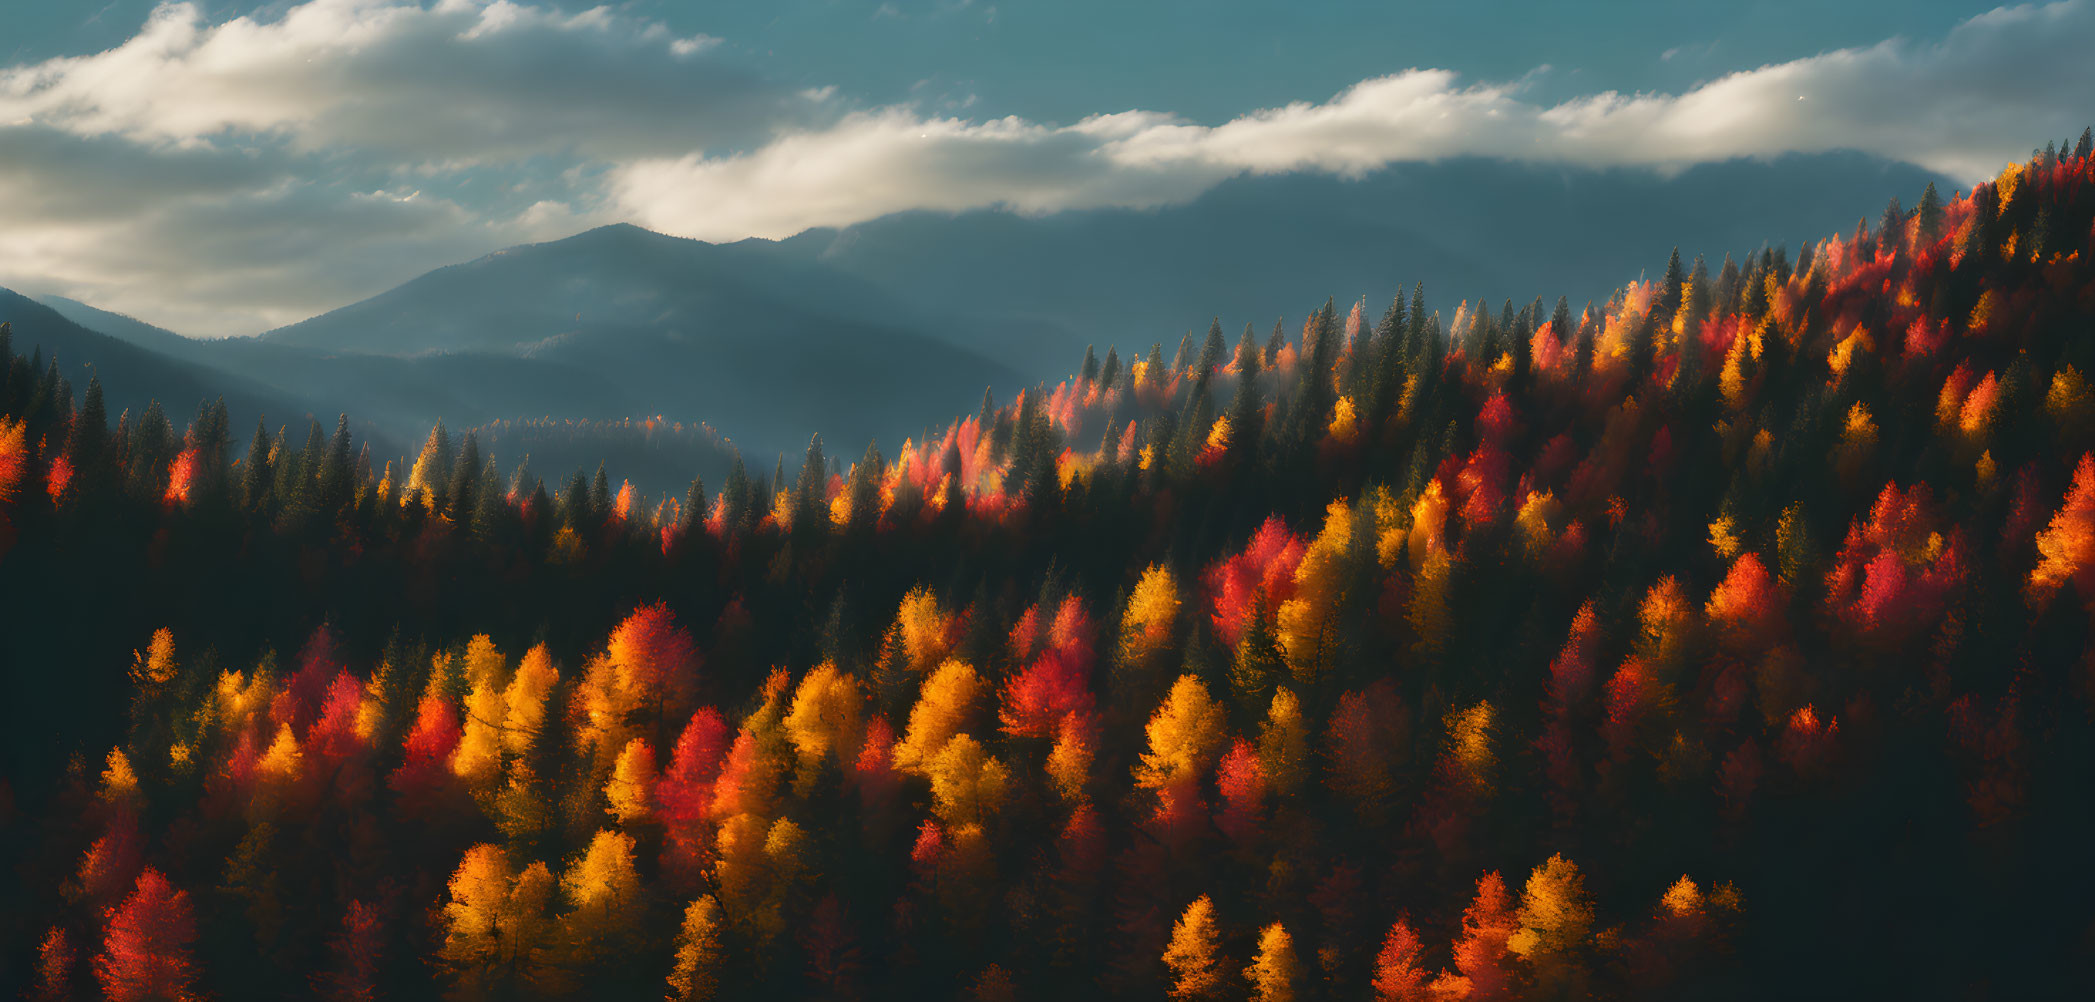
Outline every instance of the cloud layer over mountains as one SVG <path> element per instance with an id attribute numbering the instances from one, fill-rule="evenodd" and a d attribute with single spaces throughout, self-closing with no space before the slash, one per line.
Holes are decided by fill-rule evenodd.
<path id="1" fill-rule="evenodd" d="M 1189 121 L 1162 110 L 1108 110 L 1074 123 L 953 117 L 913 105 L 869 107 L 842 93 L 788 86 L 714 40 L 601 8 L 577 14 L 510 0 L 310 0 L 277 13 L 211 23 L 194 3 L 163 4 L 128 42 L 100 53 L 0 68 L 0 285 L 72 296 L 193 333 L 244 333 L 298 319 L 372 293 L 438 264 L 619 219 L 707 240 L 787 236 L 809 227 L 849 225 L 898 211 L 1002 207 L 1025 213 L 1183 204 L 1231 176 L 1308 171 L 1353 177 L 1390 164 L 1482 155 L 1537 163 L 1664 170 L 1735 158 L 1860 149 L 1968 182 L 2027 152 L 2033 137 L 2077 135 L 2095 89 L 2095 0 L 1995 9 L 1936 39 L 1896 39 L 1736 72 L 1675 94 L 1598 93 L 1550 104 L 1531 99 L 1526 81 L 1468 82 L 1452 69 L 1394 69 L 1325 100 L 1252 110 L 1218 124 Z"/>

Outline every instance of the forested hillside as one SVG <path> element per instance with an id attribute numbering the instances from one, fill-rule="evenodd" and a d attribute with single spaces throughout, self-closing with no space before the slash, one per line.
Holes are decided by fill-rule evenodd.
<path id="1" fill-rule="evenodd" d="M 798 466 L 734 464 L 676 497 L 646 497 L 619 470 L 555 480 L 488 462 L 479 439 L 438 428 L 405 468 L 367 457 L 344 423 L 286 438 L 209 406 L 179 436 L 163 418 L 112 428 L 97 386 L 79 400 L 0 342 L 0 650 L 9 682 L 0 970 L 36 997 L 618 998 L 1329 999 L 2057 997 L 2079 990 L 2095 953 L 2086 852 L 2095 806 L 2095 161 L 2087 134 L 1946 200 L 1934 191 L 1799 252 L 1669 261 L 1600 304 L 1435 302 L 1420 288 L 1383 307 L 1324 305 L 1295 325 L 1086 356 L 1076 377 L 969 414 L 926 439 L 874 445 L 835 469 L 818 438 Z"/>

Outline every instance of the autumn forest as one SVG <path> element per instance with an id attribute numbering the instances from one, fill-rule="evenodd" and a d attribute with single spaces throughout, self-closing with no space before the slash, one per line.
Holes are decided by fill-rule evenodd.
<path id="1" fill-rule="evenodd" d="M 1084 356 L 1076 372 L 901 443 L 816 438 L 804 454 L 649 495 L 620 473 L 620 458 L 660 440 L 693 455 L 731 449 L 699 424 L 433 428 L 417 455 L 389 459 L 332 425 L 181 400 L 122 415 L 0 332 L 0 656 L 10 674 L 0 806 L 0 982 L 35 999 L 419 998 L 1457 1000 L 1604 998 L 2059 997 L 2094 966 L 2095 796 L 2095 160 L 2086 134 L 1948 197 L 1932 188 L 1804 248 L 1676 254 L 1602 302 L 1476 300 L 1415 286 L 1388 304 L 1328 302 L 1293 321 Z"/>

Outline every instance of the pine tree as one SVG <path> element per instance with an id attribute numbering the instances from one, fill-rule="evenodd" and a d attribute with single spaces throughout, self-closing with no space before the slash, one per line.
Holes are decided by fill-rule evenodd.
<path id="1" fill-rule="evenodd" d="M 610 515 L 613 500 L 605 466 L 601 461 L 592 480 L 587 498 L 587 506 L 588 524 L 594 527 L 602 524 Z"/>
<path id="2" fill-rule="evenodd" d="M 1405 372 L 1404 335 L 1406 324 L 1403 296 L 1396 295 L 1373 331 L 1371 344 L 1356 348 L 1357 355 L 1371 360 L 1372 372 L 1370 384 L 1366 389 L 1367 412 L 1371 421 L 1378 422 L 1387 415 L 1401 388 Z"/>
<path id="3" fill-rule="evenodd" d="M 196 468 L 194 496 L 212 503 L 223 503 L 229 492 L 227 463 L 231 444 L 230 416 L 223 398 L 219 397 L 201 406 L 188 434 L 189 445 L 196 451 Z"/>
<path id="4" fill-rule="evenodd" d="M 1217 366 L 1221 364 L 1226 347 L 1226 342 L 1217 317 L 1211 321 L 1211 326 L 1204 340 L 1198 361 L 1198 375 L 1203 379 Z"/>
<path id="5" fill-rule="evenodd" d="M 111 461 L 106 412 L 102 387 L 97 376 L 91 376 L 81 408 L 75 416 L 70 430 L 67 454 L 71 462 L 78 495 L 88 496 L 115 482 L 115 467 Z"/>
<path id="6" fill-rule="evenodd" d="M 1295 446 L 1312 441 L 1319 435 L 1333 402 L 1333 391 L 1329 375 L 1337 350 L 1337 334 L 1334 302 L 1329 300 L 1304 323 L 1303 378 L 1286 432 Z"/>
<path id="7" fill-rule="evenodd" d="M 1918 235 L 1922 244 L 1931 244 L 1939 234 L 1943 212 L 1942 202 L 1934 184 L 1931 180 L 1924 189 L 1916 210 Z"/>
<path id="8" fill-rule="evenodd" d="M 1264 428 L 1264 406 L 1259 385 L 1261 354 L 1255 343 L 1251 325 L 1247 323 L 1234 357 L 1237 370 L 1235 392 L 1227 418 L 1229 422 L 1229 451 L 1240 464 L 1246 457 L 1256 456 Z"/>
<path id="9" fill-rule="evenodd" d="M 694 476 L 688 488 L 680 514 L 679 528 L 686 533 L 698 531 L 702 526 L 709 513 L 709 499 L 701 476 Z"/>
<path id="10" fill-rule="evenodd" d="M 1102 390 L 1109 390 L 1113 387 L 1120 373 L 1121 364 L 1118 356 L 1116 347 L 1109 345 L 1107 356 L 1101 368 L 1099 379 L 1099 385 Z"/>
<path id="11" fill-rule="evenodd" d="M 1085 383 L 1089 384 L 1098 382 L 1100 365 L 1092 345 L 1087 344 L 1080 372 L 1080 379 Z"/>
<path id="12" fill-rule="evenodd" d="M 1893 238 L 1902 234 L 1908 216 L 1897 197 L 1893 195 L 1889 200 L 1878 225 L 1879 241 Z"/>
<path id="13" fill-rule="evenodd" d="M 846 487 L 849 507 L 850 524 L 855 528 L 875 525 L 879 520 L 880 488 L 886 466 L 875 441 L 870 441 L 860 461 L 853 467 Z"/>
<path id="14" fill-rule="evenodd" d="M 164 493 L 169 465 L 179 450 L 171 425 L 157 400 L 152 400 L 138 421 L 131 426 L 127 454 L 129 481 L 132 490 L 140 496 L 158 498 Z"/>
<path id="15" fill-rule="evenodd" d="M 588 479 L 578 470 L 569 476 L 563 487 L 560 500 L 560 515 L 563 527 L 569 530 L 578 530 L 588 523 L 589 490 Z"/>
<path id="16" fill-rule="evenodd" d="M 1665 272 L 1660 282 L 1657 298 L 1653 306 L 1652 315 L 1670 320 L 1680 307 L 1686 279 L 1677 245 L 1671 251 Z"/>
<path id="17" fill-rule="evenodd" d="M 742 456 L 736 452 L 722 495 L 722 519 L 725 532 L 731 537 L 749 520 L 749 505 L 752 488 Z"/>
<path id="18" fill-rule="evenodd" d="M 411 467 L 407 484 L 401 495 L 404 500 L 419 494 L 421 503 L 436 510 L 443 510 L 447 500 L 448 477 L 455 458 L 444 423 L 439 419 L 432 428 L 422 449 Z"/>
<path id="19" fill-rule="evenodd" d="M 449 474 L 447 494 L 448 503 L 444 510 L 454 521 L 468 522 L 478 507 L 477 491 L 482 470 L 482 459 L 477 443 L 477 432 L 468 430 Z"/>
<path id="20" fill-rule="evenodd" d="M 271 441 L 264 422 L 259 418 L 244 461 L 242 484 L 242 504 L 250 512 L 265 513 L 269 505 L 273 476 L 271 465 Z"/>
<path id="21" fill-rule="evenodd" d="M 335 431 L 326 448 L 323 460 L 315 478 L 314 506 L 319 512 L 331 514 L 339 510 L 349 498 L 353 489 L 353 471 L 350 448 L 351 444 L 347 414 L 340 414 Z"/>
<path id="22" fill-rule="evenodd" d="M 514 512 L 504 495 L 501 478 L 493 456 L 488 456 L 483 465 L 479 481 L 474 491 L 475 507 L 469 514 L 472 532 L 482 540 L 497 540 L 503 521 Z"/>
<path id="23" fill-rule="evenodd" d="M 824 458 L 820 434 L 815 434 L 811 438 L 793 493 L 793 527 L 797 533 L 809 532 L 827 524 L 827 462 Z"/>

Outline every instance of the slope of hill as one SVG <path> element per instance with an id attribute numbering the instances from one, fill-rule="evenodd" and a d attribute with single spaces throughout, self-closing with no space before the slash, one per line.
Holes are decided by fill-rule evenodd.
<path id="1" fill-rule="evenodd" d="M 1381 300 L 1401 281 L 1486 298 L 1537 290 L 1583 303 L 1669 245 L 1745 250 L 1852 229 L 1855 207 L 1894 191 L 1911 200 L 1930 179 L 1924 172 L 1859 155 L 1834 154 L 1696 166 L 1668 179 L 1644 172 L 1542 168 L 1479 159 L 1392 168 L 1355 180 L 1296 175 L 1235 179 L 1187 205 L 1151 211 L 1103 210 L 1027 218 L 999 211 L 900 214 L 845 229 L 717 245 L 617 225 L 440 269 L 372 298 L 263 335 L 270 343 L 338 353 L 507 352 L 555 359 L 616 381 L 629 395 L 627 414 L 664 413 L 711 421 L 761 450 L 795 447 L 813 430 L 893 439 L 971 402 L 949 392 L 934 401 L 884 400 L 857 375 L 904 378 L 912 388 L 995 385 L 1000 393 L 1063 374 L 1087 344 L 1117 344 L 1125 355 L 1223 317 L 1232 332 L 1253 321 L 1260 331 L 1333 287 Z M 794 424 L 783 415 L 799 413 L 819 420 Z M 543 409 L 565 414 L 557 397 Z"/>
<path id="2" fill-rule="evenodd" d="M 349 435 L 231 449 L 146 427 L 119 446 L 0 357 L 0 608 L 0 657 L 14 686 L 0 728 L 14 782 L 0 832 L 24 879 L 0 883 L 0 951 L 47 998 L 151 979 L 167 997 L 408 996 L 778 997 L 1148 999 L 1245 983 L 1262 999 L 2075 998 L 2094 959 L 2086 846 L 2095 818 L 2095 134 L 2069 156 L 2037 155 L 1963 197 L 1885 213 L 1853 233 L 1718 264 L 1675 258 L 1590 307 L 1434 308 L 1421 290 L 1378 311 L 1323 306 L 1282 339 L 1209 337 L 1181 357 L 1095 368 L 838 473 L 813 445 L 798 472 L 743 469 L 656 506 L 604 479 L 541 484 L 437 434 L 406 474 L 359 467 Z"/>
<path id="3" fill-rule="evenodd" d="M 1416 281 L 1453 298 L 1569 297 L 1574 308 L 1599 300 L 1671 247 L 1711 257 L 1801 243 L 1852 230 L 1864 206 L 1873 220 L 1890 194 L 1910 205 L 1934 177 L 1915 168 L 1853 153 L 1697 165 L 1668 178 L 1637 170 L 1588 170 L 1471 159 L 1391 167 L 1354 180 L 1308 174 L 1238 178 L 1185 205 L 1149 211 L 1099 210 L 1029 218 L 998 211 L 899 214 L 840 230 L 813 230 L 778 245 L 795 260 L 817 261 L 876 286 L 895 298 L 973 318 L 970 342 L 1035 378 L 1060 378 L 1088 344 L 1117 344 L 1123 357 L 1160 341 L 1168 353 L 1184 331 L 1201 332 L 1216 315 L 1232 334 L 1252 322 L 1263 337 L 1279 315 L 1293 318 L 1327 295 L 1381 302 Z"/>
<path id="4" fill-rule="evenodd" d="M 514 248 L 430 273 L 379 296 L 264 335 L 265 343 L 338 352 L 418 356 L 448 352 L 500 353 L 561 364 L 615 385 L 625 405 L 622 415 L 575 413 L 557 391 L 518 413 L 594 417 L 662 414 L 711 422 L 758 454 L 799 449 L 818 430 L 895 441 L 976 402 L 985 386 L 1012 387 L 1018 374 L 966 347 L 922 333 L 915 311 L 825 267 L 613 225 L 551 243 Z"/>
<path id="5" fill-rule="evenodd" d="M 1477 161 L 1392 168 L 1355 181 L 1299 176 L 1237 179 L 1189 205 L 1150 212 L 1093 211 L 1030 219 L 1001 212 L 902 214 L 839 231 L 812 231 L 788 240 L 712 245 L 618 225 L 441 269 L 373 298 L 254 339 L 196 341 L 70 300 L 51 304 L 83 325 L 306 402 L 319 413 L 353 412 L 402 443 L 440 417 L 457 428 L 534 415 L 598 421 L 658 415 L 716 424 L 756 458 L 796 450 L 817 430 L 841 445 L 876 438 L 892 444 L 975 402 L 984 384 L 1004 393 L 1065 371 L 1086 343 L 1118 343 L 1127 357 L 1220 313 L 1230 330 L 1299 308 L 1310 293 L 1335 287 L 1386 297 L 1398 279 L 1471 295 L 1510 288 L 1556 290 L 1580 302 L 1684 232 L 1689 246 L 1750 247 L 1844 229 L 1853 208 L 1887 190 L 1916 192 L 1927 179 L 1917 171 L 1850 154 L 1695 167 L 1669 179 L 1634 171 L 1576 171 Z"/>
<path id="6" fill-rule="evenodd" d="M 253 338 L 195 339 L 64 297 L 43 297 L 44 304 L 86 328 L 225 374 L 221 379 L 245 379 L 317 402 L 316 412 L 358 414 L 383 436 L 382 456 L 398 456 L 401 445 L 415 443 L 434 422 L 447 421 L 464 431 L 527 428 L 530 434 L 483 435 L 484 453 L 511 467 L 528 457 L 548 477 L 591 468 L 604 459 L 616 459 L 646 494 L 676 493 L 696 473 L 719 479 L 730 466 L 733 448 L 723 439 L 644 438 L 632 443 L 609 431 L 643 408 L 618 385 L 580 366 L 489 352 L 426 353 L 404 358 L 269 343 Z M 557 409 L 568 435 L 550 435 L 516 417 Z"/>
<path id="7" fill-rule="evenodd" d="M 338 411 L 315 405 L 314 398 L 261 383 L 196 361 L 198 354 L 162 354 L 129 341 L 85 328 L 44 304 L 5 289 L 0 289 L 0 321 L 12 324 L 14 349 L 23 356 L 39 349 L 46 362 L 55 359 L 77 395 L 84 390 L 91 375 L 101 381 L 109 414 L 113 417 L 125 411 L 140 413 L 153 401 L 158 401 L 178 428 L 204 403 L 223 397 L 229 409 L 246 422 L 267 417 L 273 426 L 286 423 L 297 425 L 315 414 L 331 423 Z"/>
<path id="8" fill-rule="evenodd" d="M 101 309 L 80 301 L 56 295 L 37 296 L 37 301 L 82 327 L 167 356 L 198 362 L 209 353 L 210 340 L 191 338 L 123 314 Z"/>

